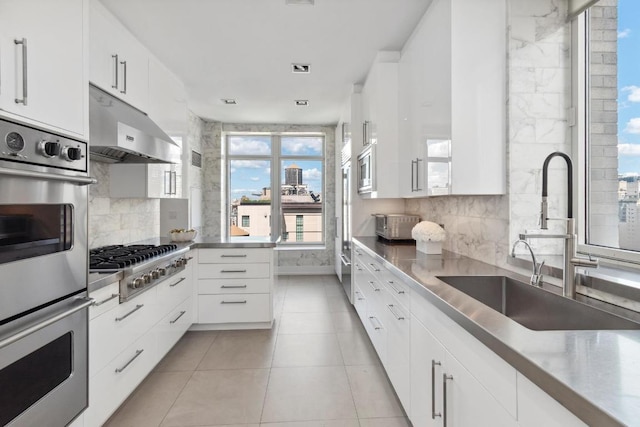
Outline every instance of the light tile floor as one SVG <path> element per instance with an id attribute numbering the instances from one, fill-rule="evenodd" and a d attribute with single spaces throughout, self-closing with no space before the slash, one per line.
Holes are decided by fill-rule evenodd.
<path id="1" fill-rule="evenodd" d="M 340 284 L 335 276 L 280 276 L 277 280 L 275 296 L 275 323 L 272 330 L 201 332 L 188 332 L 119 409 L 107 423 L 108 427 L 222 426 L 229 427 L 406 427 L 410 426 L 353 307 L 347 301 Z"/>

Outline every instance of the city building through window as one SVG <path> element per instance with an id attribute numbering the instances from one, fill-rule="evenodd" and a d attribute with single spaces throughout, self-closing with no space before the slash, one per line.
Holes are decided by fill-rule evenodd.
<path id="1" fill-rule="evenodd" d="M 241 135 L 231 134 L 226 136 L 226 145 L 228 185 L 227 197 L 229 233 L 231 239 L 248 236 L 270 238 L 275 241 L 279 236 L 281 244 L 323 244 L 324 237 L 324 135 L 289 135 L 285 134 L 265 135 Z"/>

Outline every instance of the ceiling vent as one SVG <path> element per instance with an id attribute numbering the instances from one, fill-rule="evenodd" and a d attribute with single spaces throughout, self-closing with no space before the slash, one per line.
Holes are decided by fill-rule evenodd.
<path id="1" fill-rule="evenodd" d="M 295 105 L 298 106 L 307 106 L 309 105 L 309 101 L 307 100 L 295 100 Z"/>
<path id="2" fill-rule="evenodd" d="M 237 103 L 238 102 L 234 99 L 221 99 L 222 102 L 227 105 L 236 105 Z"/>
<path id="3" fill-rule="evenodd" d="M 285 0 L 286 5 L 314 5 L 314 1 L 316 0 Z"/>
<path id="4" fill-rule="evenodd" d="M 293 63 L 291 64 L 292 72 L 293 73 L 310 73 L 310 64 Z"/>

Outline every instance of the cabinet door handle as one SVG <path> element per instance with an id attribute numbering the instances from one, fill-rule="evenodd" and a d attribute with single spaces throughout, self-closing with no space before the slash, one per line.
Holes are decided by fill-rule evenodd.
<path id="1" fill-rule="evenodd" d="M 412 192 L 416 191 L 415 180 L 415 167 L 414 167 L 416 164 L 415 160 L 411 160 L 411 190 Z"/>
<path id="2" fill-rule="evenodd" d="M 376 265 L 372 263 L 369 263 L 369 265 L 373 268 L 375 272 L 379 272 L 381 271 L 379 267 Z"/>
<path id="3" fill-rule="evenodd" d="M 416 190 L 414 191 L 422 191 L 422 188 L 420 188 L 419 169 L 419 162 L 422 162 L 423 160 L 419 158 L 416 158 L 415 162 L 416 166 Z"/>
<path id="4" fill-rule="evenodd" d="M 378 319 L 373 316 L 369 316 L 369 320 L 372 325 L 373 325 L 375 330 L 381 330 L 382 328 L 382 326 L 378 320 Z M 374 319 L 377 321 L 378 325 L 375 324 L 373 320 Z"/>
<path id="5" fill-rule="evenodd" d="M 127 92 L 127 62 L 126 60 L 119 63 L 123 65 L 123 90 L 119 91 L 123 94 L 126 94 Z"/>
<path id="6" fill-rule="evenodd" d="M 104 304 L 120 296 L 120 294 L 118 293 L 114 293 L 116 294 L 113 294 L 109 297 L 103 300 L 98 302 L 94 302 L 93 305 L 94 306 L 96 307 Z"/>
<path id="7" fill-rule="evenodd" d="M 433 359 L 432 358 L 431 375 L 431 397 L 432 415 L 432 419 L 435 419 L 436 417 L 440 417 L 443 415 L 440 413 L 436 413 L 435 404 L 436 406 L 435 399 L 435 372 L 436 366 L 441 366 L 441 362 L 437 362 Z"/>
<path id="8" fill-rule="evenodd" d="M 223 301 L 225 300 L 221 301 L 221 304 L 246 304 L 247 302 L 247 300 L 237 301 Z"/>
<path id="9" fill-rule="evenodd" d="M 219 256 L 223 258 L 245 258 L 248 256 L 245 254 L 233 254 L 231 255 L 223 254 Z"/>
<path id="10" fill-rule="evenodd" d="M 374 291 L 379 292 L 380 290 L 381 289 L 375 286 L 375 282 L 373 281 L 368 281 L 368 282 L 370 285 L 374 290 Z"/>
<path id="11" fill-rule="evenodd" d="M 123 316 L 119 317 L 116 317 L 115 320 L 117 322 L 121 321 L 125 319 L 131 315 L 135 312 L 139 310 L 144 307 L 144 304 L 137 304 L 135 308 Z"/>
<path id="12" fill-rule="evenodd" d="M 222 284 L 221 289 L 242 289 L 247 288 L 247 285 L 223 285 Z"/>
<path id="13" fill-rule="evenodd" d="M 27 70 L 28 64 L 28 56 L 27 39 L 23 38 L 19 40 L 14 38 L 14 45 L 22 45 L 22 99 L 15 98 L 15 103 L 20 104 L 27 106 L 28 84 L 28 74 Z"/>
<path id="14" fill-rule="evenodd" d="M 171 195 L 171 172 L 169 171 L 164 171 L 164 194 L 167 195 Z"/>
<path id="15" fill-rule="evenodd" d="M 447 427 L 447 380 L 453 380 L 453 376 L 452 375 L 448 375 L 445 373 L 443 373 L 443 411 L 442 415 L 443 421 L 443 427 Z"/>
<path id="16" fill-rule="evenodd" d="M 169 285 L 171 287 L 173 287 L 177 286 L 177 285 L 187 279 L 185 278 L 187 277 L 183 277 L 178 280 L 178 281 L 174 283 Z"/>
<path id="17" fill-rule="evenodd" d="M 405 294 L 405 292 L 406 291 L 397 289 L 394 285 L 394 283 L 396 282 L 388 280 L 387 282 L 392 289 L 392 290 L 398 294 Z"/>
<path id="18" fill-rule="evenodd" d="M 116 368 L 115 371 L 116 373 L 120 373 L 122 372 L 136 359 L 144 352 L 144 349 L 139 349 L 141 350 L 137 350 L 135 355 L 123 366 L 120 368 Z"/>
<path id="19" fill-rule="evenodd" d="M 111 56 L 114 61 L 114 74 L 113 72 L 114 77 L 112 87 L 114 89 L 118 89 L 118 66 L 119 62 L 118 58 L 118 54 L 115 54 Z"/>
<path id="20" fill-rule="evenodd" d="M 221 270 L 221 273 L 245 273 L 248 271 L 245 269 L 241 269 L 243 270 Z"/>
<path id="21" fill-rule="evenodd" d="M 187 311 L 181 311 L 179 315 L 174 319 L 170 321 L 170 324 L 173 324 L 177 322 L 186 312 Z"/>
<path id="22" fill-rule="evenodd" d="M 387 306 L 388 308 L 397 320 L 405 320 L 405 317 L 399 315 L 395 312 L 393 304 L 388 304 Z"/>

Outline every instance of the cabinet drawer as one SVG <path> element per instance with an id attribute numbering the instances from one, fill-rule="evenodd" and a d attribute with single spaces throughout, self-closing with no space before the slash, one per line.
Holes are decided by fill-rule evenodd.
<path id="1" fill-rule="evenodd" d="M 227 279 L 202 279 L 198 281 L 198 294 L 238 294 L 243 293 L 251 294 L 270 293 L 270 279 L 238 279 L 231 278 Z"/>
<path id="2" fill-rule="evenodd" d="M 366 315 L 367 311 L 366 305 L 367 305 L 366 297 L 357 285 L 354 290 L 354 305 L 357 312 L 363 324 L 367 321 Z"/>
<path id="3" fill-rule="evenodd" d="M 193 294 L 193 283 L 190 278 L 189 271 L 185 269 L 179 274 L 165 280 L 157 286 L 158 300 L 162 313 L 166 313 L 172 309 L 178 304 L 188 297 Z"/>
<path id="4" fill-rule="evenodd" d="M 122 304 L 92 319 L 89 324 L 89 354 L 90 358 L 89 371 L 90 377 L 94 375 L 119 353 L 150 329 L 159 319 L 155 287 L 138 296 L 132 300 Z"/>
<path id="5" fill-rule="evenodd" d="M 270 262 L 273 252 L 271 249 L 254 249 L 231 248 L 227 249 L 200 249 L 198 256 L 198 261 L 200 264 L 213 263 L 223 263 L 227 264 L 236 263 L 266 263 Z"/>
<path id="6" fill-rule="evenodd" d="M 227 295 L 200 295 L 198 303 L 199 323 L 234 323 L 257 322 L 268 322 L 272 320 L 271 299 L 269 294 L 231 294 Z"/>
<path id="7" fill-rule="evenodd" d="M 103 369 L 89 381 L 89 407 L 85 413 L 85 425 L 90 426 L 98 426 L 102 425 L 152 369 L 157 361 L 155 334 L 147 333 L 120 353 Z"/>
<path id="8" fill-rule="evenodd" d="M 233 278 L 270 278 L 270 264 L 266 263 L 254 263 L 252 264 L 202 264 L 198 266 L 198 279 L 211 279 L 222 278 L 226 279 Z"/>
<path id="9" fill-rule="evenodd" d="M 160 359 L 165 356 L 174 345 L 183 335 L 193 322 L 193 303 L 192 298 L 187 298 L 159 322 L 154 329 L 157 333 L 158 347 L 158 356 Z"/>
<path id="10" fill-rule="evenodd" d="M 94 305 L 89 307 L 89 319 L 91 320 L 100 315 L 118 306 L 119 304 L 119 282 L 115 282 L 91 293 L 89 296 L 94 299 Z"/>

